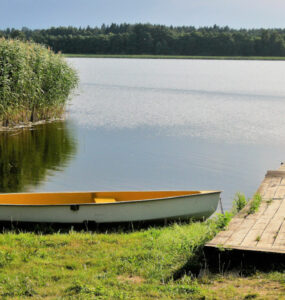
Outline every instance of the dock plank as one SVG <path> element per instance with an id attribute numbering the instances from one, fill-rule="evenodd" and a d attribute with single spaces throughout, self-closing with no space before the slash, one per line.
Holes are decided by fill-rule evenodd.
<path id="1" fill-rule="evenodd" d="M 262 201 L 258 211 L 253 214 L 249 214 L 250 203 L 238 214 L 232 219 L 227 229 L 217 234 L 211 241 L 206 244 L 206 247 L 220 247 L 250 251 L 285 253 L 285 165 L 282 165 L 277 171 L 268 171 L 263 181 L 257 191 L 262 197 Z"/>
<path id="2" fill-rule="evenodd" d="M 285 221 L 283 217 L 282 223 L 280 227 L 279 231 L 275 240 L 273 244 L 272 248 L 278 249 L 280 248 L 284 248 L 285 250 Z"/>
<path id="3" fill-rule="evenodd" d="M 281 220 L 281 217 L 275 217 L 271 219 L 267 226 L 266 226 L 264 231 L 261 236 L 260 240 L 257 244 L 256 247 L 259 248 L 268 248 L 272 247 L 275 241 L 281 225 L 283 220 Z"/>
<path id="4" fill-rule="evenodd" d="M 241 245 L 245 237 L 251 229 L 254 224 L 255 224 L 256 220 L 254 219 L 244 219 L 244 222 L 240 225 L 239 229 L 235 231 L 227 241 L 227 243 L 230 247 L 237 246 Z"/>
<path id="5" fill-rule="evenodd" d="M 277 209 L 276 215 L 280 216 L 284 216 L 285 218 L 285 200 L 283 199 L 282 198 L 281 203 L 278 210 Z"/>

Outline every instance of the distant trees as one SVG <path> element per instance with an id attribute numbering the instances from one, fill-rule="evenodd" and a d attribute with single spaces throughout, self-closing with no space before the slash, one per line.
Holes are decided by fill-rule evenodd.
<path id="1" fill-rule="evenodd" d="M 182 26 L 178 27 L 146 24 L 114 24 L 108 25 L 103 24 L 101 27 L 89 27 L 84 28 L 68 27 L 52 27 L 48 29 L 38 30 L 31 30 L 27 28 L 22 28 L 22 30 L 10 29 L 0 30 L 0 37 L 13 38 L 24 40 L 30 40 L 47 45 L 57 52 L 61 51 L 65 53 L 98 54 L 138 54 L 183 55 L 236 56 L 285 56 L 285 29 L 252 29 L 248 30 L 244 29 L 237 30 L 227 27 L 221 27 L 217 26 L 196 28 L 192 26 Z"/>

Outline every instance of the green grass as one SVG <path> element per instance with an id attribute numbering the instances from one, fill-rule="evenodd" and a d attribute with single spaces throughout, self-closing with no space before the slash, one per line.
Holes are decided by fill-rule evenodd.
<path id="1" fill-rule="evenodd" d="M 253 198 L 249 203 L 249 209 L 248 214 L 253 214 L 257 212 L 259 208 L 262 201 L 262 199 L 261 195 L 257 194 L 256 193 L 253 197 Z"/>
<path id="2" fill-rule="evenodd" d="M 14 297 L 28 294 L 54 297 L 75 296 L 73 297 L 101 296 L 107 299 L 124 299 L 129 296 L 134 295 L 146 297 L 153 296 L 158 297 L 163 296 L 172 298 L 176 295 L 183 294 L 196 293 L 196 282 L 186 288 L 172 283 L 165 283 L 173 273 L 190 259 L 195 258 L 195 254 L 204 242 L 213 236 L 216 230 L 214 222 L 206 223 L 193 223 L 186 225 L 174 225 L 163 228 L 152 228 L 131 233 L 120 232 L 107 234 L 70 232 L 66 234 L 59 233 L 50 235 L 44 235 L 29 233 L 6 233 L 0 236 L 0 265 L 2 273 L 0 277 L 0 295 Z M 13 282 L 15 282 L 15 287 L 11 288 Z"/>
<path id="3" fill-rule="evenodd" d="M 200 59 L 221 60 L 277 60 L 277 61 L 281 60 L 285 60 L 285 57 L 276 57 L 242 56 L 194 56 L 172 55 L 146 55 L 142 54 L 138 55 L 133 55 L 111 54 L 69 54 L 65 53 L 67 54 L 62 54 L 66 57 L 73 57 L 94 58 L 125 58 L 146 59 Z"/>
<path id="4" fill-rule="evenodd" d="M 101 299 L 245 299 L 245 297 L 253 297 L 261 299 L 276 299 L 284 293 L 285 275 L 279 272 L 266 273 L 256 273 L 248 277 L 243 277 L 235 273 L 221 275 L 204 273 L 198 277 L 189 271 L 174 279 L 174 275 L 187 264 L 191 269 L 206 270 L 203 264 L 203 246 L 205 242 L 213 237 L 220 228 L 221 220 L 212 219 L 205 222 L 175 224 L 163 227 L 155 227 L 129 232 L 117 231 L 112 233 L 80 232 L 56 233 L 50 234 L 5 232 L 0 235 L 0 297 L 4 299 L 93 299 L 97 297 Z"/>
<path id="5" fill-rule="evenodd" d="M 32 122 L 57 118 L 61 117 L 66 101 L 71 90 L 76 86 L 78 79 L 74 70 L 68 66 L 62 55 L 54 53 L 50 50 L 41 45 L 30 42 L 22 42 L 18 40 L 7 40 L 0 37 L 0 125 L 5 126 L 16 125 L 20 123 Z"/>

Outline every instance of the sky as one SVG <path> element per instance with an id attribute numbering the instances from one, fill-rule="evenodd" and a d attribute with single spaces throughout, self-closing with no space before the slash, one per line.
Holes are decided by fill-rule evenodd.
<path id="1" fill-rule="evenodd" d="M 89 25 L 91 27 L 114 23 L 146 23 L 170 25 L 178 26 L 182 25 L 199 27 L 202 26 L 212 26 L 216 24 L 220 26 L 228 26 L 234 28 L 285 28 L 285 0 L 0 0 L 0 29 L 11 28 L 18 28 L 27 27 L 33 29 L 37 29 L 61 26 L 68 26 L 85 27 Z"/>

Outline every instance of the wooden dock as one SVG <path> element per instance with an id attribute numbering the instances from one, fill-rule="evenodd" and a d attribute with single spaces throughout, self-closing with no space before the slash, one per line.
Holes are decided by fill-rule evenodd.
<path id="1" fill-rule="evenodd" d="M 268 171 L 257 192 L 262 196 L 262 202 L 257 212 L 253 214 L 248 214 L 250 203 L 238 214 L 232 219 L 227 229 L 224 231 L 219 232 L 215 238 L 206 244 L 207 247 L 244 250 L 262 252 L 285 253 L 285 165 L 282 165 L 277 171 Z"/>

